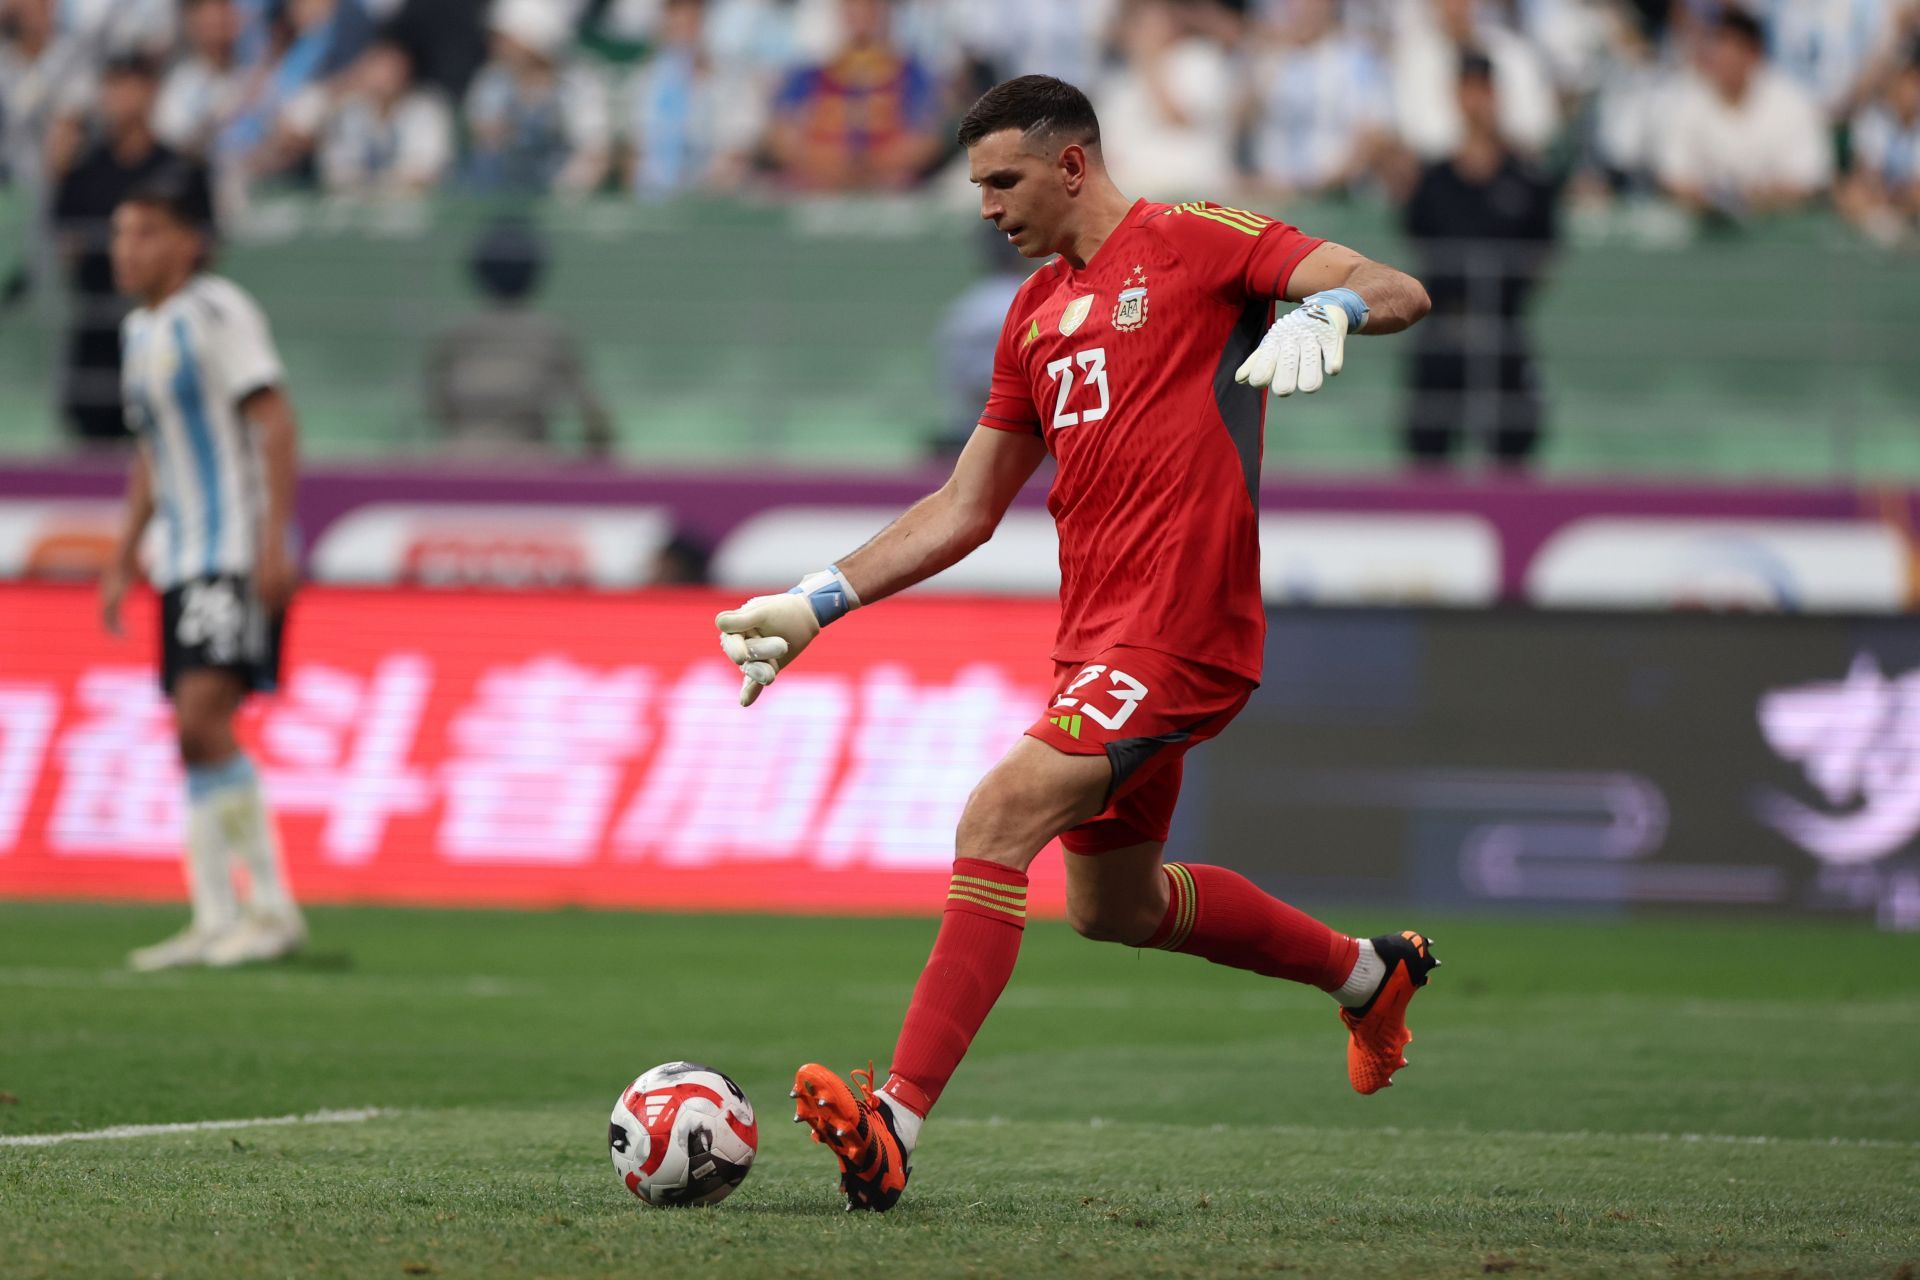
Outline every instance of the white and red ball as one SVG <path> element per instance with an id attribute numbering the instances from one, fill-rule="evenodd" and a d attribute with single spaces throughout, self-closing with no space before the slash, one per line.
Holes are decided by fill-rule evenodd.
<path id="1" fill-rule="evenodd" d="M 741 1087 L 725 1075 L 697 1063 L 676 1062 L 659 1065 L 638 1077 L 618 1098 L 612 1112 L 609 1138 L 613 1167 L 629 1190 L 642 1201 L 655 1206 L 705 1205 L 720 1202 L 744 1181 L 757 1151 L 757 1128 L 753 1107 Z"/>

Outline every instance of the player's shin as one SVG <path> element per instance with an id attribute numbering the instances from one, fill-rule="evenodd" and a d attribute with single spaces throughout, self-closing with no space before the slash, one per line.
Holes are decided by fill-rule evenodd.
<path id="1" fill-rule="evenodd" d="M 231 764 L 230 784 L 219 793 L 222 824 L 233 849 L 238 852 L 247 871 L 249 886 L 249 906 L 258 916 L 287 917 L 296 911 L 287 885 L 278 839 L 257 771 L 246 754 L 239 754 Z"/>
<path id="2" fill-rule="evenodd" d="M 228 843 L 224 833 L 222 817 L 228 765 L 216 766 L 194 765 L 187 768 L 188 807 L 186 858 L 194 931 L 211 937 L 231 929 L 239 916 Z"/>
<path id="3" fill-rule="evenodd" d="M 908 1113 L 900 1127 L 901 1144 L 911 1150 L 921 1121 L 933 1107 L 1012 974 L 1024 928 L 1028 879 L 1025 873 L 984 859 L 956 858 L 947 902 L 932 953 L 916 985 L 894 1053 L 890 1077 L 881 1091 Z"/>
<path id="4" fill-rule="evenodd" d="M 1168 882 L 1169 906 L 1158 930 L 1142 946 L 1193 954 L 1218 964 L 1319 987 L 1331 993 L 1341 993 L 1352 977 L 1361 976 L 1362 944 L 1263 892 L 1236 872 L 1214 866 L 1168 863 L 1161 868 Z"/>

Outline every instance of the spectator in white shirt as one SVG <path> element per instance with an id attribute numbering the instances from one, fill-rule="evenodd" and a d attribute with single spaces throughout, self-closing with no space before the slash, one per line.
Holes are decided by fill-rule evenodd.
<path id="1" fill-rule="evenodd" d="M 472 180 L 483 191 L 588 193 L 597 188 L 607 175 L 611 154 L 611 112 L 598 77 L 585 66 L 567 61 L 572 35 L 570 6 L 551 0 L 497 0 L 492 13 L 493 57 L 477 74 L 467 94 L 466 113 L 472 149 Z"/>
<path id="2" fill-rule="evenodd" d="M 1391 56 L 1397 130 L 1403 142 L 1424 162 L 1450 156 L 1465 136 L 1457 89 L 1458 69 L 1463 55 L 1471 51 L 1491 62 L 1504 143 L 1521 154 L 1538 154 L 1548 146 L 1558 125 L 1558 107 L 1545 64 L 1532 45 L 1503 22 L 1483 14 L 1474 0 L 1403 0 Z"/>
<path id="3" fill-rule="evenodd" d="M 59 32 L 53 0 L 0 0 L 0 185 L 12 185 L 28 193 L 30 206 L 38 203 L 48 181 L 63 172 L 84 140 L 79 124 L 97 95 L 93 50 L 86 40 Z M 64 140 L 53 137 L 57 121 L 68 122 Z"/>
<path id="4" fill-rule="evenodd" d="M 1655 15 L 1638 6 L 1617 5 L 1615 17 L 1577 150 L 1577 170 L 1569 191 L 1575 200 L 1599 198 L 1608 193 L 1643 193 L 1653 188 L 1653 151 L 1662 127 L 1663 109 L 1674 79 L 1662 47 L 1662 30 Z"/>
<path id="5" fill-rule="evenodd" d="M 1788 76 L 1767 64 L 1765 34 L 1758 20 L 1743 10 L 1727 7 L 1702 32 L 1693 72 L 1675 89 L 1655 147 L 1655 171 L 1661 186 L 1671 197 L 1690 209 L 1737 218 L 1798 207 L 1826 189 L 1832 180 L 1832 151 L 1826 125 L 1813 98 Z"/>
<path id="6" fill-rule="evenodd" d="M 188 51 L 166 74 L 154 111 L 154 130 L 161 140 L 178 151 L 205 159 L 211 154 L 218 134 L 246 103 L 248 91 L 246 74 L 237 62 L 236 52 L 241 30 L 241 17 L 232 0 L 184 0 L 182 11 L 183 32 Z"/>
<path id="7" fill-rule="evenodd" d="M 433 190 L 447 174 L 453 155 L 452 111 L 436 90 L 415 87 L 411 58 L 399 44 L 384 41 L 374 44 L 352 65 L 330 107 L 323 105 L 324 117 L 309 124 L 317 127 L 318 170 L 325 189 L 340 196 L 415 197 Z"/>
<path id="8" fill-rule="evenodd" d="M 1853 170 L 1839 192 L 1838 203 L 1843 213 L 1873 239 L 1890 246 L 1912 237 L 1920 226 L 1920 42 L 1915 43 L 1879 98 L 1855 119 L 1852 130 Z"/>
<path id="9" fill-rule="evenodd" d="M 1283 17 L 1260 24 L 1253 36 L 1248 78 L 1252 179 L 1267 198 L 1277 200 L 1344 189 L 1368 173 L 1388 134 L 1390 94 L 1383 64 L 1373 50 L 1343 24 L 1336 0 L 1294 0 Z"/>
<path id="10" fill-rule="evenodd" d="M 1107 157 L 1116 182 L 1122 189 L 1156 200 L 1213 199 L 1233 182 L 1234 101 L 1228 87 L 1232 65 L 1220 44 L 1198 33 L 1181 7 L 1170 0 L 1133 0 L 1122 10 L 1118 31 L 1126 61 L 1120 70 L 1105 79 L 1094 96 L 1106 135 L 1126 141 Z"/>

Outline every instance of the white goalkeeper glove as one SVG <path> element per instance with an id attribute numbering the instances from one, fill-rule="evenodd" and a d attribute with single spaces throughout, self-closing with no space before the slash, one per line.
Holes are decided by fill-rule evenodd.
<path id="1" fill-rule="evenodd" d="M 1296 390 L 1311 393 L 1323 386 L 1324 378 L 1338 375 L 1343 365 L 1345 338 L 1350 331 L 1362 328 L 1370 309 L 1354 290 L 1342 288 L 1311 294 L 1301 305 L 1278 320 L 1234 375 L 1238 383 L 1270 388 L 1274 395 L 1289 396 Z"/>
<path id="2" fill-rule="evenodd" d="M 809 575 L 785 594 L 751 597 L 737 609 L 719 613 L 715 619 L 724 653 L 743 671 L 740 705 L 750 707 L 764 688 L 799 655 L 824 626 L 860 605 L 856 593 L 836 566 Z"/>

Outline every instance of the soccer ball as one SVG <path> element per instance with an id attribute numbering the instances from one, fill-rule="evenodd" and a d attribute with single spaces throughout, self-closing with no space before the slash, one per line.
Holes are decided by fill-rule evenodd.
<path id="1" fill-rule="evenodd" d="M 757 1127 L 752 1105 L 742 1089 L 726 1075 L 694 1062 L 671 1062 L 646 1071 L 621 1093 L 612 1111 L 609 1138 L 613 1167 L 628 1189 L 642 1201 L 655 1206 L 704 1205 L 721 1201 L 744 1181 L 757 1151 Z"/>

